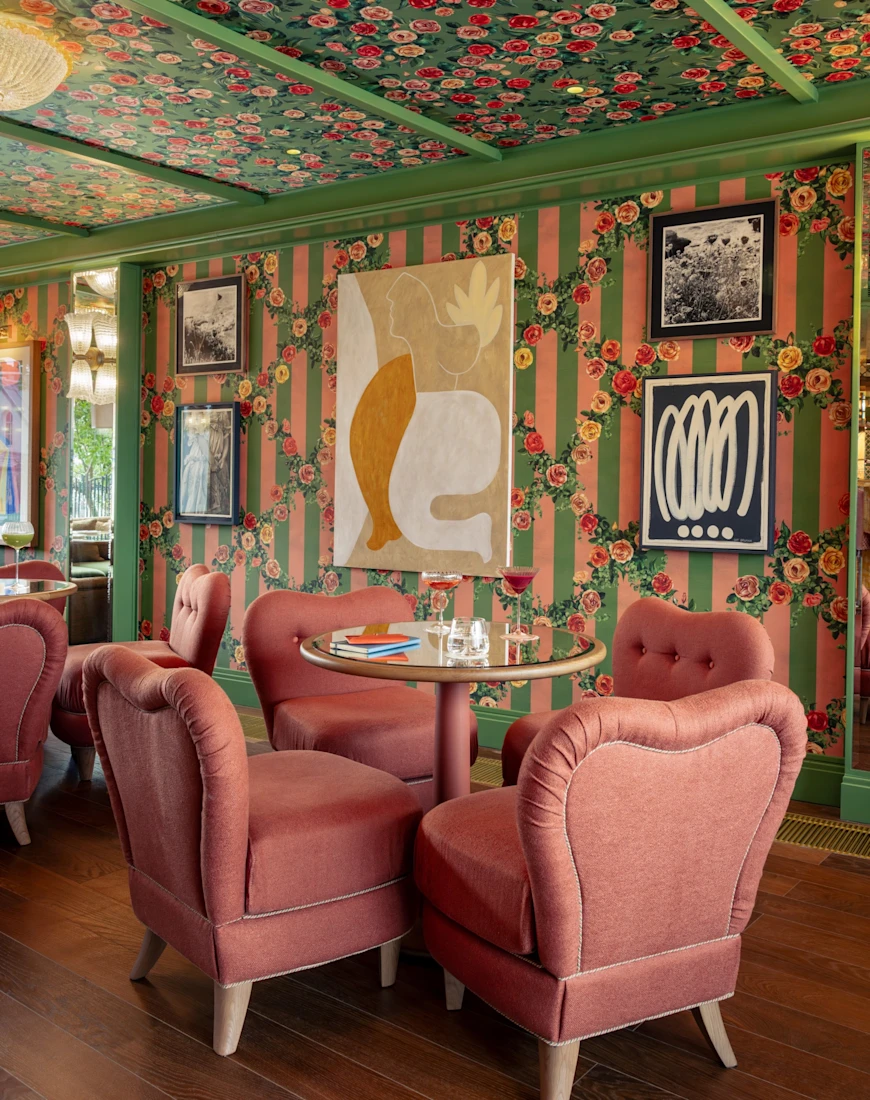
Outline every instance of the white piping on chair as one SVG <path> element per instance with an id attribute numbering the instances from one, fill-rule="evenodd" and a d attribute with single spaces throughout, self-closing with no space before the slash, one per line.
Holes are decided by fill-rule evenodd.
<path id="1" fill-rule="evenodd" d="M 408 878 L 407 873 L 387 882 L 367 888 L 335 897 L 279 910 L 262 913 L 245 914 L 234 921 L 228 922 L 230 924 L 235 923 L 239 920 L 244 921 L 269 917 L 309 909 L 368 894 L 396 884 Z"/>
<path id="2" fill-rule="evenodd" d="M 18 761 L 20 731 L 23 718 L 35 689 L 38 684 L 45 666 L 46 656 L 46 650 L 45 639 L 41 633 L 33 627 L 25 623 L 9 623 L 0 627 L 0 630 L 9 628 L 28 629 L 34 632 L 38 637 L 42 645 L 43 651 L 42 661 L 39 673 L 35 679 L 21 710 L 16 731 L 15 754 L 17 764 Z"/>
<path id="3" fill-rule="evenodd" d="M 567 801 L 571 785 L 579 769 L 596 753 L 603 749 L 623 745 L 665 755 L 682 755 L 704 749 L 736 733 L 753 726 L 766 730 L 771 733 L 776 741 L 779 755 L 776 778 L 772 786 L 769 798 L 752 834 L 734 883 L 726 926 L 726 939 L 733 909 L 734 899 L 745 862 L 775 792 L 781 772 L 781 745 L 774 729 L 768 725 L 754 721 L 735 728 L 703 744 L 683 749 L 663 749 L 623 740 L 607 742 L 597 746 L 580 761 L 572 771 L 565 788 L 565 794 L 562 802 L 563 820 L 563 833 L 571 860 L 578 891 L 579 921 L 579 935 L 577 965 L 577 973 L 582 972 L 583 914 L 582 891 L 579 874 L 567 830 Z"/>

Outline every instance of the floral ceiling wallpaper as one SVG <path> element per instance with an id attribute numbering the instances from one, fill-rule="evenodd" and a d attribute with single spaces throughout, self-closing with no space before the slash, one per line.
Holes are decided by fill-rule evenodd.
<path id="1" fill-rule="evenodd" d="M 326 0 L 322 6 L 261 0 L 181 0 L 190 9 L 398 103 L 449 121 L 456 129 L 505 148 L 663 117 L 670 113 L 782 94 L 770 78 L 680 0 L 622 0 L 618 3 L 524 5 L 524 12 L 505 0 L 410 0 L 378 5 L 359 0 Z M 15 115 L 16 121 L 269 195 L 433 163 L 459 156 L 444 144 L 315 92 L 310 85 L 249 66 L 232 53 L 114 3 L 79 0 L 0 0 L 0 12 L 23 18 L 62 41 L 75 66 L 68 80 L 43 103 Z M 0 145 L 0 205 L 19 212 L 94 226 L 147 217 L 213 201 L 188 191 L 130 177 L 123 172 L 64 162 L 61 155 Z M 870 13 L 862 0 L 763 0 L 750 5 L 729 0 L 737 13 L 808 77 L 821 84 L 865 79 L 870 71 Z M 36 238 L 3 229 L 0 244 Z"/>
<path id="2" fill-rule="evenodd" d="M 167 637 L 176 578 L 191 562 L 202 561 L 232 577 L 232 609 L 218 666 L 245 669 L 241 635 L 245 609 L 263 590 L 288 587 L 327 595 L 370 585 L 390 585 L 404 594 L 415 619 L 433 615 L 430 599 L 417 574 L 332 567 L 338 273 L 513 252 L 517 293 L 512 517 L 514 562 L 541 568 L 524 599 L 524 618 L 596 635 L 610 647 L 617 618 L 632 600 L 650 595 L 696 610 L 729 610 L 761 618 L 775 646 L 777 680 L 793 687 L 805 704 L 811 752 L 842 755 L 846 655 L 851 323 L 853 246 L 852 167 L 835 165 L 530 211 L 518 216 L 504 210 L 471 222 L 437 224 L 200 263 L 174 264 L 145 272 L 143 305 L 144 347 L 141 436 L 143 450 L 140 537 L 140 630 L 142 637 Z M 779 380 L 775 547 L 773 556 L 643 551 L 639 548 L 640 385 L 646 375 L 703 373 L 775 368 Z M 649 213 L 771 196 L 781 196 L 777 331 L 770 337 L 648 342 L 644 331 Z M 237 525 L 206 527 L 177 524 L 173 505 L 175 408 L 180 402 L 238 400 L 242 425 L 242 505 Z M 187 378 L 175 375 L 173 329 L 177 281 L 243 271 L 251 293 L 250 360 L 248 374 Z M 476 684 L 473 699 L 482 706 L 528 711 L 564 706 L 584 693 L 611 694 L 613 683 L 608 663 L 573 680 Z M 496 578 L 476 578 L 458 586 L 451 610 L 499 619 L 512 604 Z"/>
<path id="3" fill-rule="evenodd" d="M 0 138 L 0 208 L 63 223 L 92 227 L 136 220 L 212 204 L 216 201 L 195 191 L 169 185 L 132 172 L 73 159 L 39 146 Z M 46 234 L 30 229 L 33 236 L 19 239 L 35 239 Z M 5 226 L 0 226 L 0 242 L 5 234 Z M 14 227 L 16 233 L 24 227 Z"/>

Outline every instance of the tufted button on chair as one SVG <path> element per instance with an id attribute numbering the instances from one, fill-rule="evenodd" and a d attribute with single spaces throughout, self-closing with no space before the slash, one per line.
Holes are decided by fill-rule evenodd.
<path id="1" fill-rule="evenodd" d="M 434 802 L 435 696 L 410 688 L 321 669 L 304 660 L 299 647 L 307 637 L 336 629 L 407 621 L 410 612 L 405 598 L 394 589 L 376 586 L 332 597 L 287 591 L 272 591 L 261 596 L 249 606 L 244 620 L 243 639 L 246 661 L 261 704 L 271 744 L 277 750 L 307 749 L 338 754 L 393 774 L 411 786 L 425 812 Z M 469 751 L 472 764 L 477 757 L 477 728 L 473 716 Z"/>
<path id="2" fill-rule="evenodd" d="M 30 844 L 30 838 L 25 819 L 24 806 L 38 783 L 43 764 L 43 744 L 47 736 L 52 699 L 63 670 L 67 647 L 66 625 L 59 613 L 46 602 L 22 598 L 0 604 L 0 666 L 3 670 L 2 691 L 0 695 L 0 804 L 5 804 L 6 815 L 19 844 Z"/>
<path id="3" fill-rule="evenodd" d="M 381 948 L 381 985 L 394 984 L 401 937 L 411 929 L 419 907 L 412 876 L 413 842 L 422 811 L 414 795 L 397 778 L 334 755 L 313 752 L 271 753 L 247 759 L 244 736 L 233 704 L 213 680 L 195 668 L 162 669 L 125 647 L 108 645 L 89 655 L 84 667 L 84 697 L 129 872 L 132 908 L 147 930 L 130 979 L 144 979 L 168 943 L 213 980 L 214 1008 L 213 1044 L 217 1054 L 232 1055 L 238 1043 L 254 981 L 309 968 L 370 949 Z"/>
<path id="4" fill-rule="evenodd" d="M 422 819 L 415 847 L 415 876 L 424 900 L 423 927 L 427 948 L 444 969 L 448 1008 L 460 1009 L 465 986 L 498 1011 L 539 1038 L 541 1100 L 569 1100 L 581 1040 L 692 1008 L 725 1067 L 737 1065 L 717 1003 L 735 993 L 743 932 L 750 917 L 767 854 L 787 807 L 806 749 L 806 721 L 801 700 L 780 684 L 751 680 L 669 702 L 622 698 L 585 701 L 554 715 L 525 756 L 517 784 L 441 803 Z"/>
<path id="5" fill-rule="evenodd" d="M 65 581 L 66 577 L 61 569 L 51 561 L 28 559 L 20 563 L 20 578 L 28 580 L 36 580 Z M 66 609 L 66 596 L 55 599 L 44 601 L 63 617 Z M 0 579 L 8 580 L 15 578 L 15 564 L 0 566 Z"/>
<path id="6" fill-rule="evenodd" d="M 166 642 L 156 640 L 125 642 L 119 644 L 142 655 L 158 666 L 166 668 L 192 667 L 211 675 L 217 656 L 230 608 L 230 581 L 227 575 L 209 570 L 207 566 L 199 564 L 189 567 L 180 577 L 173 606 L 170 639 Z M 82 681 L 83 665 L 90 655 L 106 642 L 70 646 L 63 674 L 52 706 L 51 729 L 55 735 L 70 746 L 82 779 L 86 781 L 92 777 L 95 754 L 93 739 L 85 710 Z"/>
<path id="7" fill-rule="evenodd" d="M 619 697 L 669 701 L 743 680 L 772 678 L 774 666 L 774 651 L 768 635 L 760 623 L 748 615 L 735 612 L 689 612 L 654 596 L 636 601 L 622 614 L 615 629 L 612 650 L 614 690 Z M 502 751 L 502 765 L 505 785 L 515 785 L 523 758 L 530 744 L 556 712 L 549 711 L 526 715 L 511 724 L 507 732 Z"/>

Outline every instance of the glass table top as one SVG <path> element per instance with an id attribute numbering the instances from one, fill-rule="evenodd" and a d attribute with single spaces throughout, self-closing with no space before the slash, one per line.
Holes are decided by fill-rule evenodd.
<path id="1" fill-rule="evenodd" d="M 585 669 L 600 663 L 606 655 L 606 649 L 600 641 L 567 630 L 534 626 L 537 641 L 519 643 L 502 638 L 512 628 L 505 622 L 488 622 L 489 652 L 487 658 L 459 659 L 448 654 L 447 635 L 430 632 L 431 622 L 401 622 L 337 630 L 307 639 L 302 644 L 303 655 L 314 664 L 331 669 L 376 678 L 422 681 L 440 681 L 515 680 L 558 676 Z M 420 639 L 420 646 L 397 655 L 375 660 L 362 654 L 334 653 L 331 646 L 351 635 L 361 635 L 367 633 L 405 634 Z"/>
<path id="2" fill-rule="evenodd" d="M 76 585 L 69 581 L 21 579 L 16 583 L 14 578 L 0 578 L 0 600 L 8 600 L 26 598 L 48 599 L 68 594 L 75 590 Z"/>

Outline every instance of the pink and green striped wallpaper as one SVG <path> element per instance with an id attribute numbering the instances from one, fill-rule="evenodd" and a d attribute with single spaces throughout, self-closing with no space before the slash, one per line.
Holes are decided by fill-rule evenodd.
<path id="1" fill-rule="evenodd" d="M 0 292 L 0 330 L 5 329 L 6 334 L 0 342 L 12 345 L 32 340 L 39 340 L 41 377 L 40 398 L 40 527 L 37 541 L 22 556 L 53 560 L 66 572 L 68 540 L 67 509 L 69 453 L 69 404 L 64 395 L 68 378 L 68 347 L 63 319 L 69 303 L 69 282 L 14 288 Z M 8 548 L 0 546 L 0 563 L 14 560 L 14 553 Z"/>
<path id="2" fill-rule="evenodd" d="M 543 621 L 583 630 L 610 643 L 618 616 L 638 597 L 652 594 L 698 610 L 724 609 L 760 617 L 775 644 L 777 680 L 790 685 L 805 702 L 812 752 L 843 755 L 845 671 L 851 297 L 854 228 L 851 167 L 813 168 L 514 214 L 503 209 L 470 223 L 448 223 L 146 271 L 144 280 L 140 633 L 155 638 L 166 631 L 177 575 L 191 562 L 204 561 L 232 578 L 232 612 L 218 664 L 243 669 L 242 626 L 246 605 L 267 589 L 286 586 L 329 594 L 374 584 L 394 586 L 407 595 L 410 616 L 431 613 L 417 575 L 332 568 L 337 273 L 511 251 L 516 257 L 517 287 L 515 466 L 512 512 L 515 562 L 541 568 L 525 609 Z M 639 551 L 640 379 L 649 374 L 703 373 L 779 368 L 779 420 L 776 498 L 777 542 L 774 556 Z M 777 333 L 769 338 L 646 343 L 647 214 L 770 196 L 781 196 Z M 233 399 L 242 403 L 242 512 L 235 528 L 178 525 L 173 518 L 174 451 L 173 412 L 178 402 Z M 244 270 L 250 289 L 250 365 L 248 375 L 178 379 L 174 373 L 174 285 L 178 280 Z M 476 686 L 473 699 L 484 706 L 523 711 L 567 705 L 585 692 L 611 693 L 608 664 L 580 679 Z M 455 594 L 455 612 L 500 616 L 507 603 L 495 579 L 467 580 Z M 458 444 L 445 424 L 445 447 Z"/>

